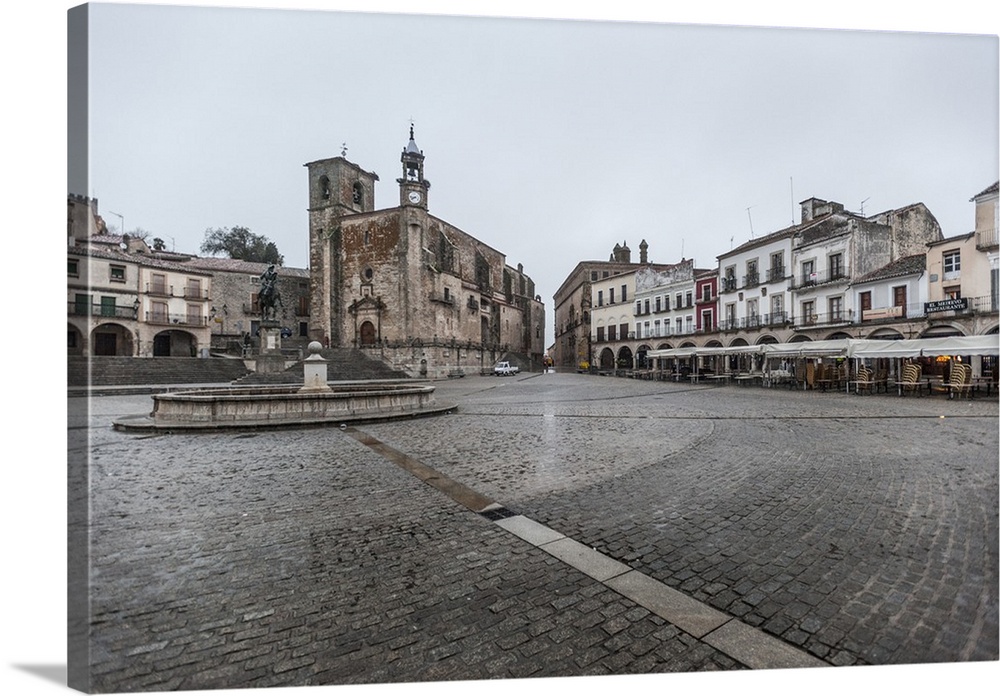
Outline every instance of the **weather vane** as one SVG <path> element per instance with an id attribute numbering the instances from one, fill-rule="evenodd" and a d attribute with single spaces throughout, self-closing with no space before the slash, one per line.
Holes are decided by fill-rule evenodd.
<path id="1" fill-rule="evenodd" d="M 345 141 L 342 145 L 341 156 L 346 158 L 348 149 L 346 143 Z"/>

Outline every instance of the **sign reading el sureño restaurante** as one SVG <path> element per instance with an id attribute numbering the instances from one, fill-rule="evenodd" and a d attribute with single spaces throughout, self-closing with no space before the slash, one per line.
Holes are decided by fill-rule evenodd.
<path id="1" fill-rule="evenodd" d="M 929 302 L 925 303 L 924 307 L 925 313 L 940 312 L 946 311 L 963 310 L 967 309 L 968 303 L 966 298 L 957 298 L 953 299 L 947 299 Z"/>

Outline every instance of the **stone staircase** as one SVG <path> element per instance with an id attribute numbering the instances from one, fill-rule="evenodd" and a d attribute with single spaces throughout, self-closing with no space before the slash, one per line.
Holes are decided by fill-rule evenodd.
<path id="1" fill-rule="evenodd" d="M 322 350 L 321 355 L 327 361 L 327 381 L 379 380 L 408 379 L 408 375 L 404 372 L 393 369 L 381 361 L 370 358 L 362 351 L 349 348 L 331 348 Z M 303 361 L 299 361 L 281 373 L 264 374 L 250 373 L 238 379 L 236 385 L 301 384 L 304 380 Z"/>
<path id="2" fill-rule="evenodd" d="M 247 374 L 248 370 L 241 359 L 215 358 L 151 357 L 146 358 L 107 356 L 94 356 L 90 357 L 70 356 L 68 361 L 67 381 L 70 388 L 88 387 L 88 362 L 90 369 L 90 386 L 119 387 L 145 385 L 230 383 Z"/>

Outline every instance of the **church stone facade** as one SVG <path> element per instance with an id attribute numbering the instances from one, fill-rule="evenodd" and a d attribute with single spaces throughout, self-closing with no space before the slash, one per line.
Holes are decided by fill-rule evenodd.
<path id="1" fill-rule="evenodd" d="M 414 376 L 436 378 L 487 371 L 499 359 L 513 359 L 524 371 L 540 368 L 544 349 L 544 307 L 522 265 L 508 266 L 505 255 L 449 223 L 428 213 L 429 182 L 424 175 L 424 154 L 415 144 L 411 127 L 409 142 L 402 152 L 398 207 L 375 209 L 375 184 L 380 177 L 339 156 L 307 163 L 309 185 L 311 338 L 331 347 L 356 347 Z"/>

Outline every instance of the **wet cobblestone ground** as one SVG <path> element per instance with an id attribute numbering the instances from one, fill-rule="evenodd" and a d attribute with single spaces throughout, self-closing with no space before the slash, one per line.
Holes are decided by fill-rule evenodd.
<path id="1" fill-rule="evenodd" d="M 461 484 L 832 666 L 994 660 L 998 658 L 998 411 L 996 399 L 957 400 L 667 384 L 552 373 L 513 379 L 473 378 L 438 383 L 438 399 L 457 402 L 458 412 L 435 418 L 358 426 L 360 430 Z M 148 395 L 92 399 L 92 571 L 94 689 L 100 691 L 195 689 L 743 669 L 744 665 L 423 483 L 339 429 L 144 436 L 111 431 L 111 418 L 149 410 Z"/>

